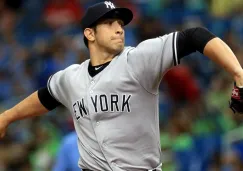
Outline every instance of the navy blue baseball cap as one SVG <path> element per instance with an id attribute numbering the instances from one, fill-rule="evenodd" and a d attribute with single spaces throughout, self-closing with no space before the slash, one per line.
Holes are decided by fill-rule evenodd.
<path id="1" fill-rule="evenodd" d="M 124 26 L 125 25 L 129 24 L 132 20 L 133 18 L 133 14 L 131 10 L 127 8 L 120 8 L 115 6 L 115 4 L 110 1 L 105 1 L 93 5 L 88 8 L 81 22 L 83 32 L 86 28 L 89 28 L 95 25 L 100 19 L 107 18 L 111 18 L 115 17 L 122 20 L 124 22 Z M 88 42 L 85 36 L 84 37 L 84 41 L 86 46 L 88 47 Z"/>

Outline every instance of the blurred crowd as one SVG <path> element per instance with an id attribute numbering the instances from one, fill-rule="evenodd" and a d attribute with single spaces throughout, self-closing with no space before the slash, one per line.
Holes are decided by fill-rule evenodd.
<path id="1" fill-rule="evenodd" d="M 200 53 L 195 53 L 182 59 L 180 65 L 167 72 L 162 81 L 160 89 L 160 113 L 161 147 L 163 151 L 163 171 L 243 171 L 243 166 L 243 120 L 242 116 L 234 114 L 228 109 L 228 102 L 230 98 L 233 81 L 232 77 Z M 80 63 L 89 58 L 87 49 L 84 45 L 80 22 L 86 8 L 99 0 L 1 0 L 0 4 L 0 108 L 2 112 L 11 107 L 34 91 L 46 85 L 49 76 L 62 69 L 74 63 Z M 135 46 L 143 40 L 188 28 L 201 26 L 205 27 L 222 39 L 229 45 L 243 66 L 243 51 L 241 47 L 243 43 L 243 0 L 238 0 L 114 0 L 116 4 L 130 8 L 134 13 L 134 20 L 126 29 L 126 46 Z M 5 138 L 0 141 L 0 171 L 10 171 L 14 170 L 25 171 L 47 171 L 53 169 L 62 152 L 64 141 L 68 135 L 73 134 L 73 126 L 71 116 L 65 108 L 60 107 L 44 116 L 28 119 L 11 124 Z M 62 171 L 61 166 L 57 170 Z M 63 166 L 63 170 L 68 169 Z"/>

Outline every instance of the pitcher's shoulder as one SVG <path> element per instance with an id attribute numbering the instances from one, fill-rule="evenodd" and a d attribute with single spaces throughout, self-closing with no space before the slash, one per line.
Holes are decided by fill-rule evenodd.
<path id="1" fill-rule="evenodd" d="M 127 46 L 124 48 L 124 52 L 129 52 L 131 50 L 135 48 L 136 47 L 131 46 Z"/>
<path id="2" fill-rule="evenodd" d="M 66 73 L 70 73 L 68 74 L 72 73 L 72 74 L 76 72 L 80 72 L 79 71 L 83 69 L 81 68 L 85 68 L 85 65 L 86 67 L 89 63 L 88 60 L 85 61 L 79 64 L 73 64 L 64 69 L 65 74 Z"/>
<path id="3" fill-rule="evenodd" d="M 126 56 L 134 49 L 136 48 L 131 46 L 127 46 L 125 47 L 124 48 L 124 49 L 122 53 L 120 54 Z"/>
<path id="4" fill-rule="evenodd" d="M 79 64 L 73 64 L 67 67 L 66 70 L 70 70 L 74 71 L 82 68 L 89 65 L 89 63 L 90 59 L 88 59 Z"/>

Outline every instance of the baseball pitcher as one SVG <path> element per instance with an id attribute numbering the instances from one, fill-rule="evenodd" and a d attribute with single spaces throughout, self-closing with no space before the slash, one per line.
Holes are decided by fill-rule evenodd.
<path id="1" fill-rule="evenodd" d="M 90 53 L 90 59 L 87 60 L 80 64 L 74 64 L 56 73 L 50 77 L 45 87 L 35 92 L 15 106 L 0 115 L 0 136 L 3 137 L 9 124 L 17 120 L 42 115 L 55 108 L 60 105 L 64 105 L 72 115 L 75 127 L 78 137 L 78 146 L 81 157 L 78 164 L 84 171 L 160 171 L 162 164 L 161 157 L 158 106 L 159 93 L 158 89 L 163 75 L 170 69 L 180 63 L 180 59 L 189 54 L 198 51 L 208 57 L 223 68 L 232 75 L 232 80 L 235 84 L 231 98 L 230 105 L 234 112 L 243 113 L 243 71 L 236 57 L 229 47 L 220 39 L 206 29 L 198 27 L 175 32 L 141 42 L 137 47 L 124 47 L 124 37 L 125 33 L 124 26 L 130 23 L 133 17 L 132 11 L 126 8 L 119 8 L 110 1 L 105 1 L 89 7 L 82 20 L 82 29 L 84 36 L 84 41 Z"/>

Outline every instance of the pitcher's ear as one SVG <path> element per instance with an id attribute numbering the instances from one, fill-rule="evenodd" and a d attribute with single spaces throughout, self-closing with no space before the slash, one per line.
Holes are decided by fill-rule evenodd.
<path id="1" fill-rule="evenodd" d="M 93 29 L 91 28 L 86 28 L 84 31 L 84 35 L 88 41 L 94 41 L 95 39 L 95 33 Z"/>

